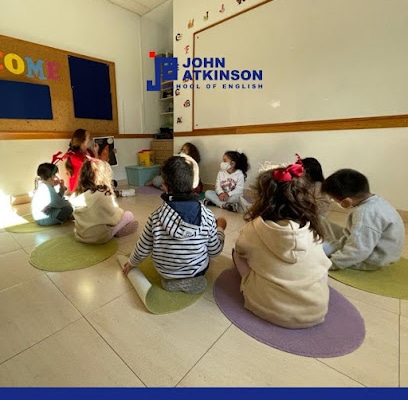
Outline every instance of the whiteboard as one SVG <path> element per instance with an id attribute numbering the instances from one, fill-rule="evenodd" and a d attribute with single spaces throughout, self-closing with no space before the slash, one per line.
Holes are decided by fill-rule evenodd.
<path id="1" fill-rule="evenodd" d="M 334 120 L 338 119 L 397 115 L 408 114 L 408 0 L 273 0 L 194 34 L 194 57 L 204 59 L 224 58 L 226 70 L 237 70 L 262 71 L 262 81 L 209 81 L 195 79 L 193 91 L 193 129 L 198 129 L 308 121 Z M 231 88 L 222 84 L 235 84 L 244 85 L 249 83 L 262 84 L 262 88 Z M 206 83 L 211 83 L 211 88 L 206 88 Z"/>

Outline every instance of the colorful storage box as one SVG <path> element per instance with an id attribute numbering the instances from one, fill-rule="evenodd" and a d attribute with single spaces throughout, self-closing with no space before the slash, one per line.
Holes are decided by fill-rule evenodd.
<path id="1" fill-rule="evenodd" d="M 125 166 L 127 176 L 128 184 L 134 186 L 143 186 L 147 181 L 152 180 L 155 176 L 160 174 L 160 165 L 145 166 L 135 165 L 130 166 Z"/>
<path id="2" fill-rule="evenodd" d="M 138 152 L 138 160 L 139 166 L 152 166 L 155 164 L 154 155 L 154 151 L 153 151 L 149 149 L 145 149 L 147 150 L 142 150 Z"/>

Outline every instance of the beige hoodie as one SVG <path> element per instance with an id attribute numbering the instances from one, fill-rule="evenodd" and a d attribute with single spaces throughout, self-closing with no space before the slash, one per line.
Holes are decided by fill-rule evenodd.
<path id="1" fill-rule="evenodd" d="M 239 257 L 246 259 L 251 270 L 247 276 L 242 279 L 241 287 L 245 300 L 245 307 L 260 317 L 277 325 L 289 328 L 306 328 L 323 322 L 328 309 L 329 291 L 327 280 L 327 272 L 331 265 L 330 261 L 325 255 L 322 248 L 322 244 L 315 241 L 312 233 L 309 229 L 309 223 L 301 229 L 298 223 L 287 220 L 277 222 L 265 221 L 260 216 L 244 226 L 241 230 L 235 249 Z"/>
<path id="2" fill-rule="evenodd" d="M 77 240 L 81 242 L 98 244 L 105 243 L 111 239 L 109 230 L 109 226 L 114 226 L 118 224 L 123 216 L 124 212 L 117 204 L 114 195 L 106 195 L 105 193 L 97 191 L 93 193 L 89 190 L 77 196 L 74 194 L 71 196 L 70 201 L 74 209 L 73 213 L 75 220 L 75 235 Z"/>

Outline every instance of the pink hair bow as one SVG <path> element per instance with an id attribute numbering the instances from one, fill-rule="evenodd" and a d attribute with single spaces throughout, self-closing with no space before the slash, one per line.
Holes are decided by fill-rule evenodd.
<path id="1" fill-rule="evenodd" d="M 286 182 L 291 181 L 293 177 L 298 177 L 302 175 L 304 171 L 304 168 L 300 158 L 298 154 L 296 154 L 298 158 L 298 159 L 297 163 L 293 164 L 290 165 L 285 168 L 281 168 L 273 170 L 273 178 L 278 182 Z"/>

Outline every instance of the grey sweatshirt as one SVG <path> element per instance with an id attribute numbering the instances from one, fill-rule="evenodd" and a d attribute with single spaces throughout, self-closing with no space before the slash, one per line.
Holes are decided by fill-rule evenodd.
<path id="1" fill-rule="evenodd" d="M 386 200 L 377 195 L 373 195 L 361 203 L 349 214 L 342 236 L 336 240 L 329 242 L 332 247 L 335 251 L 330 255 L 331 260 L 335 268 L 340 269 L 351 268 L 363 270 L 374 270 L 399 260 L 404 245 L 405 235 L 405 231 L 404 224 L 400 215 Z"/>

